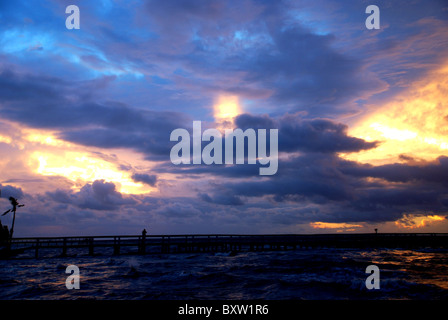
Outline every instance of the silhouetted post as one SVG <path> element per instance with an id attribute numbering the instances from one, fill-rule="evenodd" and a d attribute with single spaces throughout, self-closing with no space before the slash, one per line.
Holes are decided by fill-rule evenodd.
<path id="1" fill-rule="evenodd" d="M 143 229 L 142 234 L 141 244 L 140 251 L 141 254 L 145 254 L 146 250 L 146 236 L 147 232 L 146 229 Z"/>
<path id="2" fill-rule="evenodd" d="M 114 253 L 115 255 L 119 255 L 120 253 L 120 237 L 114 237 Z"/>

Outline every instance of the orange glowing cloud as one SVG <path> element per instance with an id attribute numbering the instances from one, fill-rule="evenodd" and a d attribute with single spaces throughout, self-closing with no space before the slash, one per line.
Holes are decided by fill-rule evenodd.
<path id="1" fill-rule="evenodd" d="M 48 176 L 52 176 L 56 175 L 65 177 L 75 183 L 74 187 L 76 190 L 76 185 L 81 186 L 87 183 L 97 180 L 103 180 L 115 183 L 118 190 L 123 193 L 128 193 L 137 194 L 149 192 L 151 188 L 146 188 L 144 184 L 134 182 L 131 177 L 131 173 L 119 170 L 115 164 L 96 157 L 92 154 L 85 152 L 65 150 L 55 153 L 46 153 L 35 151 L 30 158 L 30 164 L 36 163 L 35 172 L 41 175 Z"/>
<path id="2" fill-rule="evenodd" d="M 400 155 L 404 155 L 422 160 L 432 160 L 443 154 L 448 154 L 448 111 L 446 101 L 448 94 L 448 63 L 441 68 L 431 73 L 427 77 L 412 84 L 406 92 L 399 94 L 392 100 L 361 119 L 349 131 L 350 135 L 370 141 L 378 141 L 382 142 L 377 148 L 356 153 L 340 155 L 346 159 L 374 164 L 383 164 L 397 162 Z"/>
<path id="3" fill-rule="evenodd" d="M 412 229 L 416 229 L 426 227 L 433 224 L 443 221 L 446 219 L 444 216 L 436 215 L 421 215 L 409 214 L 405 214 L 402 218 L 396 221 L 395 220 L 395 225 L 399 227 L 399 228 Z"/>
<path id="4" fill-rule="evenodd" d="M 363 228 L 364 226 L 359 224 L 339 223 L 316 222 L 315 222 L 311 222 L 313 223 L 310 223 L 310 226 L 315 229 L 341 229 L 343 230 L 338 230 L 338 232 L 347 231 L 355 231 L 357 227 L 358 228 Z"/>
<path id="5" fill-rule="evenodd" d="M 234 118 L 242 113 L 242 109 L 240 105 L 238 97 L 233 95 L 220 95 L 217 99 L 213 107 L 214 116 L 215 120 L 218 124 L 220 129 L 232 128 Z"/>
<path id="6" fill-rule="evenodd" d="M 88 183 L 99 180 L 115 183 L 118 192 L 130 194 L 140 194 L 154 192 L 156 188 L 143 183 L 136 182 L 132 179 L 133 171 L 120 168 L 120 164 L 128 163 L 121 158 L 126 158 L 133 163 L 140 163 L 138 156 L 130 151 L 113 150 L 114 155 L 107 155 L 103 151 L 70 143 L 61 139 L 57 138 L 57 133 L 51 131 L 17 127 L 14 123 L 7 123 L 13 130 L 9 132 L 0 132 L 0 142 L 5 143 L 19 152 L 14 163 L 9 162 L 3 163 L 3 167 L 7 166 L 8 170 L 1 175 L 4 180 L 14 178 L 14 170 L 18 170 L 20 174 L 24 175 L 24 170 L 28 171 L 30 177 L 43 176 L 56 176 L 65 178 L 72 183 L 72 187 L 75 191 Z"/>
<path id="7" fill-rule="evenodd" d="M 2 135 L 0 135 L 0 142 L 7 143 L 5 144 L 10 144 L 12 143 L 12 139 L 8 136 Z"/>

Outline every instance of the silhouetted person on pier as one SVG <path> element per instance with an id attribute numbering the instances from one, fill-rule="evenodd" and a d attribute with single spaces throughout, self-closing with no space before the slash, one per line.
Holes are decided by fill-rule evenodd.
<path id="1" fill-rule="evenodd" d="M 146 236 L 147 232 L 146 229 L 143 229 L 142 234 L 142 236 L 140 248 L 140 253 L 145 253 L 146 240 Z"/>

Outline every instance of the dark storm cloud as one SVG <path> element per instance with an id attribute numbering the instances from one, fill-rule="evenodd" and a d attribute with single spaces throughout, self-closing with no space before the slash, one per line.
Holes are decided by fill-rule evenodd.
<path id="1" fill-rule="evenodd" d="M 23 123 L 36 128 L 60 129 L 59 137 L 65 140 L 85 145 L 106 148 L 124 147 L 134 149 L 143 153 L 149 158 L 152 156 L 165 158 L 169 153 L 169 135 L 174 128 L 184 127 L 188 117 L 183 114 L 167 111 L 140 110 L 122 103 L 110 101 L 102 102 L 96 101 L 95 91 L 111 79 L 105 78 L 97 80 L 78 83 L 74 86 L 59 78 L 41 77 L 30 75 L 21 75 L 11 70 L 4 69 L 0 74 L 0 98 L 2 102 L 0 110 L 5 118 Z"/>
<path id="2" fill-rule="evenodd" d="M 365 140 L 353 137 L 347 136 L 347 126 L 327 119 L 315 119 L 307 120 L 298 115 L 293 115 L 287 114 L 278 118 L 274 118 L 267 115 L 253 115 L 245 113 L 236 117 L 235 122 L 235 126 L 243 130 L 250 129 L 268 129 L 278 129 L 279 133 L 278 142 L 279 152 L 292 153 L 298 151 L 308 153 L 328 154 L 330 157 L 323 157 L 323 159 L 333 158 L 330 155 L 338 152 L 355 152 L 375 148 L 379 142 L 366 142 Z M 160 172 L 166 172 L 195 175 L 207 173 L 213 175 L 229 177 L 240 177 L 259 176 L 259 172 L 258 165 L 235 165 L 231 166 L 225 165 L 176 165 L 168 162 L 159 164 L 156 169 Z M 286 163 L 282 159 L 279 165 L 278 174 L 286 177 L 285 171 L 290 165 Z M 223 136 L 222 145 L 222 154 L 225 154 L 225 140 Z M 268 137 L 267 146 L 268 151 L 270 148 L 270 141 Z M 247 142 L 245 145 L 245 155 L 247 155 Z M 204 147 L 207 142 L 203 142 Z"/>
<path id="3" fill-rule="evenodd" d="M 266 115 L 256 115 L 244 114 L 237 117 L 235 122 L 238 127 L 243 129 L 250 128 L 277 128 L 279 131 L 279 151 L 290 152 L 298 151 L 326 153 L 345 152 L 354 152 L 374 148 L 378 145 L 378 142 L 367 142 L 358 138 L 347 136 L 347 125 L 329 120 L 325 119 L 304 119 L 298 115 L 287 114 L 277 119 L 272 118 Z"/>
<path id="4" fill-rule="evenodd" d="M 226 196 L 236 195 L 245 204 L 244 198 L 262 199 L 267 197 L 278 204 L 283 203 L 312 204 L 320 207 L 311 216 L 318 221 L 335 222 L 378 222 L 393 221 L 402 217 L 403 213 L 418 212 L 428 212 L 443 213 L 448 211 L 448 190 L 443 173 L 438 177 L 437 172 L 443 172 L 442 168 L 446 163 L 446 158 L 439 159 L 439 164 L 431 164 L 419 167 L 403 164 L 380 166 L 369 166 L 364 168 L 357 163 L 344 160 L 335 155 L 314 153 L 291 158 L 282 162 L 278 174 L 265 180 L 251 181 L 244 180 L 223 182 L 214 188 L 215 192 L 208 192 L 206 196 L 200 195 L 202 200 L 211 202 L 211 198 L 221 196 L 221 190 L 232 190 Z M 367 177 L 380 177 L 388 181 L 370 181 Z M 391 182 L 402 182 L 396 185 Z M 308 215 L 306 219 L 312 218 Z"/>
<path id="5" fill-rule="evenodd" d="M 107 182 L 103 180 L 96 180 L 91 184 L 87 184 L 78 192 L 74 193 L 70 191 L 62 190 L 58 190 L 46 193 L 54 201 L 59 203 L 72 205 L 82 209 L 105 210 L 117 210 L 123 206 L 134 205 L 136 202 L 132 199 L 127 197 L 123 197 L 122 194 L 116 191 L 115 183 Z"/>
<path id="6" fill-rule="evenodd" d="M 395 209 L 399 208 L 413 210 L 417 211 L 422 210 L 428 211 L 433 210 L 440 210 L 447 209 L 445 205 L 441 202 L 441 198 L 448 196 L 447 195 L 447 190 L 439 189 L 422 190 L 418 187 L 409 186 L 399 187 L 389 187 L 385 186 L 382 188 L 371 188 L 357 191 L 357 196 L 355 200 L 351 202 L 350 206 L 355 209 L 361 212 L 366 211 L 379 211 L 388 209 Z"/>
<path id="7" fill-rule="evenodd" d="M 160 164 L 156 166 L 156 170 L 161 173 L 172 173 L 184 175 L 188 175 L 190 177 L 195 177 L 199 178 L 201 174 L 206 174 L 231 178 L 235 178 L 248 177 L 254 176 L 259 177 L 259 167 L 256 165 L 183 165 L 185 164 L 174 165 L 170 162 L 166 162 Z"/>
<path id="8" fill-rule="evenodd" d="M 435 162 L 418 165 L 413 165 L 397 163 L 378 166 L 355 164 L 357 163 L 350 163 L 342 170 L 347 174 L 359 177 L 368 177 L 381 178 L 391 182 L 429 183 L 436 183 L 441 184 L 445 187 L 448 187 L 448 157 L 444 156 L 440 156 Z"/>
<path id="9" fill-rule="evenodd" d="M 13 197 L 17 199 L 19 199 L 23 198 L 24 194 L 21 188 L 19 188 L 9 185 L 4 185 L 0 184 L 0 190 L 1 198 L 8 199 L 9 197 Z"/>
<path id="10" fill-rule="evenodd" d="M 339 53 L 332 47 L 332 43 L 335 39 L 333 35 L 316 35 L 305 29 L 299 28 L 283 30 L 279 27 L 272 31 L 271 35 L 275 44 L 273 48 L 258 51 L 241 69 L 248 71 L 247 80 L 259 82 L 263 86 L 274 89 L 273 100 L 283 104 L 297 102 L 292 110 L 305 110 L 312 115 L 321 114 L 324 107 L 328 113 L 331 109 L 351 101 L 354 98 L 386 88 L 379 79 L 366 77 L 364 73 L 364 62 L 361 58 L 353 57 Z"/>
<path id="11" fill-rule="evenodd" d="M 354 179 L 350 180 L 339 171 L 338 166 L 338 158 L 333 155 L 309 155 L 295 157 L 282 161 L 277 174 L 264 181 L 234 182 L 230 182 L 224 185 L 228 189 L 241 196 L 256 197 L 261 197 L 267 195 L 273 196 L 276 201 L 290 200 L 300 202 L 298 201 L 309 200 L 317 203 L 333 201 L 340 201 L 351 200 L 353 196 L 353 189 L 359 183 Z"/>
<path id="12" fill-rule="evenodd" d="M 362 180 L 345 175 L 339 169 L 340 158 L 332 154 L 313 154 L 291 157 L 287 159 L 282 159 L 279 164 L 279 171 L 275 175 L 262 179 L 258 173 L 258 166 L 252 165 L 218 166 L 187 166 L 167 168 L 165 165 L 159 169 L 179 174 L 183 173 L 189 175 L 202 174 L 215 175 L 233 180 L 223 180 L 214 184 L 205 192 L 200 191 L 198 195 L 201 200 L 211 203 L 241 205 L 246 202 L 242 197 L 255 198 L 269 197 L 276 202 L 286 202 L 291 201 L 296 203 L 305 202 L 324 204 L 336 202 L 353 201 L 356 188 L 365 187 L 366 183 Z"/>
<path id="13" fill-rule="evenodd" d="M 222 192 L 213 192 L 215 193 L 211 196 L 207 193 L 199 193 L 198 195 L 201 200 L 211 203 L 225 205 L 229 205 L 233 206 L 238 205 L 242 205 L 243 201 L 237 196 L 228 192 L 223 194 Z"/>
<path id="14" fill-rule="evenodd" d="M 131 178 L 136 182 L 141 182 L 151 186 L 155 186 L 157 182 L 157 176 L 155 175 L 153 175 L 134 173 Z"/>

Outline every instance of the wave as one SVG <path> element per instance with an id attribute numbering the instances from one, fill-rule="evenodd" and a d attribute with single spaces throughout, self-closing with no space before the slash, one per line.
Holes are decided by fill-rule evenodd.
<path id="1" fill-rule="evenodd" d="M 102 255 L 91 257 L 79 255 L 75 257 L 60 258 L 24 259 L 15 260 L 13 264 L 7 261 L 0 261 L 2 273 L 0 280 L 0 299 L 416 299 L 448 299 L 448 281 L 445 276 L 448 271 L 448 252 L 420 250 L 370 250 L 316 249 L 306 250 L 267 252 L 249 252 L 234 254 L 230 252 L 218 254 L 209 253 L 197 254 L 186 253 L 178 254 L 136 255 L 110 256 Z M 381 269 L 380 290 L 368 290 L 365 285 L 366 275 L 365 270 L 369 264 L 375 264 Z M 66 267 L 71 264 L 79 266 L 81 286 L 80 290 L 69 290 L 65 287 Z"/>

